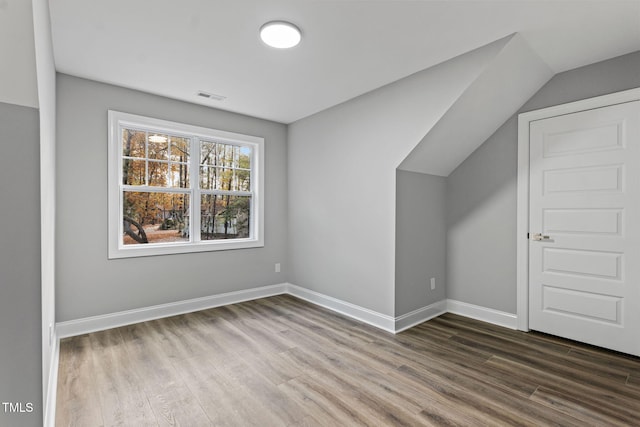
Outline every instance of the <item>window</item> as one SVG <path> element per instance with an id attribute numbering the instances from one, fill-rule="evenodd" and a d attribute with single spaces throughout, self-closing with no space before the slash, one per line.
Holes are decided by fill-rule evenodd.
<path id="1" fill-rule="evenodd" d="M 193 126 L 113 111 L 109 112 L 109 258 L 117 258 L 245 248 L 263 246 L 263 150 L 264 142 L 262 138 Z"/>

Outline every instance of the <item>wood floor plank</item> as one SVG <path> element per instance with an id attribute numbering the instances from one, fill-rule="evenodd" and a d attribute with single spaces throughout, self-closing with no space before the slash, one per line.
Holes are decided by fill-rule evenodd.
<path id="1" fill-rule="evenodd" d="M 173 322 L 180 322 L 190 327 L 183 332 L 190 335 L 191 339 L 198 341 L 207 348 L 201 354 L 207 354 L 211 359 L 222 363 L 234 359 L 238 356 L 238 352 L 224 339 L 225 334 L 221 334 L 221 329 L 227 328 L 226 322 L 220 317 L 208 311 L 192 313 L 170 318 Z"/>
<path id="2" fill-rule="evenodd" d="M 293 401 L 297 402 L 304 411 L 314 417 L 322 426 L 361 426 L 374 425 L 378 418 L 368 411 L 361 411 L 360 405 L 355 396 L 336 393 L 315 377 L 311 376 L 301 376 L 278 386 L 279 389 Z"/>
<path id="3" fill-rule="evenodd" d="M 136 367 L 141 383 L 141 387 L 144 391 L 156 418 L 158 425 L 163 426 L 188 425 L 209 425 L 211 421 L 175 369 L 172 364 L 172 360 L 186 360 L 182 358 L 172 358 L 162 351 L 166 346 L 167 332 L 161 334 L 156 328 L 157 324 L 152 321 L 119 328 L 124 341 L 127 356 Z"/>
<path id="4" fill-rule="evenodd" d="M 489 342 L 485 337 L 481 336 L 470 337 L 460 335 L 450 338 L 469 347 L 492 353 L 503 358 L 523 363 L 528 365 L 533 366 L 542 371 L 551 372 L 555 375 L 567 378 L 577 382 L 604 388 L 621 388 L 626 380 L 619 376 L 613 377 L 614 376 L 603 375 L 601 371 L 597 370 L 594 372 L 579 366 L 575 363 L 567 363 L 567 359 L 559 359 L 548 356 L 543 356 L 534 352 L 519 349 L 520 351 L 513 349 L 503 343 L 493 342 Z"/>
<path id="5" fill-rule="evenodd" d="M 640 425 L 640 359 L 539 333 L 522 333 L 449 313 L 395 335 L 287 295 L 283 295 L 166 318 L 66 339 L 61 342 L 56 417 L 57 426 L 163 426 L 167 425 L 210 426 L 577 426 Z"/>
<path id="6" fill-rule="evenodd" d="M 493 352 L 489 351 L 478 346 L 470 346 L 463 342 L 457 342 L 458 333 L 447 339 L 443 339 L 438 336 L 427 335 L 422 332 L 409 330 L 395 336 L 396 341 L 401 343 L 405 346 L 411 348 L 416 351 L 427 351 L 435 345 L 442 345 L 446 346 L 447 351 L 451 353 L 452 357 L 458 357 L 467 360 L 473 360 L 481 364 L 493 356 Z"/>
<path id="7" fill-rule="evenodd" d="M 456 336 L 467 336 L 482 337 L 504 342 L 512 343 L 516 346 L 523 347 L 529 351 L 539 351 L 549 354 L 554 354 L 565 355 L 571 350 L 571 346 L 538 334 L 523 334 L 519 331 L 504 328 L 493 325 L 475 321 L 471 319 L 449 313 L 447 313 L 433 320 L 433 325 L 421 325 L 415 330 L 420 330 L 421 327 L 440 327 L 449 328 L 456 331 Z"/>
<path id="8" fill-rule="evenodd" d="M 616 426 L 624 426 L 631 415 L 629 412 L 617 408 L 617 410 L 609 409 L 606 406 L 597 404 L 589 404 L 583 399 L 569 393 L 548 389 L 540 386 L 532 396 L 532 400 L 544 403 L 556 410 L 579 419 L 586 425 L 601 426 L 601 425 Z"/>
<path id="9" fill-rule="evenodd" d="M 427 369 L 433 373 L 438 373 L 453 381 L 452 375 L 472 380 L 472 384 L 488 386 L 494 389 L 499 389 L 505 392 L 519 395 L 525 398 L 530 397 L 539 385 L 535 381 L 521 378 L 515 380 L 509 376 L 499 375 L 497 370 L 493 370 L 490 366 L 485 365 L 479 366 L 477 362 L 460 359 L 448 359 L 446 349 L 434 349 L 427 352 L 409 352 L 405 351 L 405 366 L 410 366 L 417 369 Z"/>
<path id="10" fill-rule="evenodd" d="M 449 405 L 457 408 L 456 412 L 460 412 L 482 424 L 493 422 L 501 423 L 507 425 L 524 425 L 533 426 L 534 424 L 523 419 L 517 414 L 504 408 L 497 402 L 492 402 L 483 396 L 474 393 L 427 371 L 417 369 L 404 365 L 391 375 L 399 380 L 410 381 L 422 386 L 426 389 L 423 393 L 442 405 Z M 431 410 L 431 404 L 424 409 Z"/>
<path id="11" fill-rule="evenodd" d="M 473 319 L 451 313 L 447 313 L 434 319 L 434 322 L 426 322 L 421 326 L 430 327 L 443 326 L 447 325 L 458 334 L 464 331 L 486 334 L 504 338 L 515 338 L 517 342 L 534 344 L 539 346 L 546 351 L 564 354 L 568 353 L 572 348 L 573 343 L 566 340 L 559 339 L 550 335 L 542 334 L 533 332 L 525 334 L 519 331 L 483 322 L 479 322 Z"/>
<path id="12" fill-rule="evenodd" d="M 633 375 L 629 375 L 628 379 L 627 380 L 627 385 L 638 388 L 640 391 L 640 376 Z"/>
<path id="13" fill-rule="evenodd" d="M 290 325 L 290 328 L 306 334 L 312 333 L 318 339 L 325 341 L 329 345 L 350 346 L 365 345 L 371 342 L 367 337 L 355 332 L 351 332 L 351 329 L 345 329 L 331 325 L 330 323 L 313 321 L 312 316 L 306 317 L 298 313 L 293 313 L 280 320 Z"/>
<path id="14" fill-rule="evenodd" d="M 158 426 L 155 417 L 144 392 L 141 388 L 141 381 L 128 359 L 124 347 L 124 343 L 118 329 L 112 329 L 99 334 L 94 333 L 89 335 L 93 365 L 94 384 L 95 390 L 99 393 L 104 423 L 110 426 Z"/>
<path id="15" fill-rule="evenodd" d="M 562 364 L 571 359 L 571 366 L 588 372 L 590 377 L 594 375 L 620 383 L 624 383 L 628 374 L 628 370 L 622 369 L 618 366 L 614 367 L 583 358 L 576 358 L 571 356 L 571 351 L 559 353 L 551 349 L 547 346 L 541 346 L 519 340 L 515 337 L 501 336 L 492 335 L 487 333 L 479 333 L 471 334 L 466 329 L 457 334 L 452 340 L 464 343 L 471 340 L 476 344 L 482 344 L 493 348 L 493 352 L 497 354 L 500 352 L 503 357 L 507 356 L 516 358 L 523 357 L 542 359 L 548 361 Z"/>
<path id="16" fill-rule="evenodd" d="M 247 397 L 246 391 L 241 389 L 241 385 L 225 376 L 220 374 L 220 370 L 224 370 L 227 362 L 221 363 L 213 363 L 205 356 L 199 356 L 178 362 L 174 360 L 174 366 L 200 404 L 211 421 L 211 425 L 220 426 L 251 426 L 278 425 L 280 422 L 273 412 L 256 403 L 251 396 Z"/>
<path id="17" fill-rule="evenodd" d="M 290 400 L 276 387 L 268 379 L 263 376 L 259 370 L 242 360 L 237 360 L 217 369 L 221 375 L 227 378 L 229 382 L 237 385 L 248 401 L 250 401 L 266 409 L 260 412 L 265 414 L 268 410 L 279 422 L 275 425 L 285 425 L 294 424 L 302 421 L 306 414 L 300 407 Z"/>
<path id="18" fill-rule="evenodd" d="M 358 413 L 373 415 L 380 420 L 384 420 L 391 425 L 411 425 L 411 420 L 415 418 L 412 411 L 406 407 L 406 402 L 388 399 L 390 394 L 395 394 L 394 390 L 388 389 L 386 394 L 380 393 L 380 385 L 369 380 L 362 371 L 340 359 L 336 356 L 316 349 L 297 348 L 287 352 L 295 362 L 304 367 L 308 375 L 324 385 L 327 389 L 338 393 L 340 399 L 348 396 L 357 400 Z"/>
<path id="19" fill-rule="evenodd" d="M 259 370 L 262 375 L 269 380 L 272 384 L 276 386 L 303 375 L 303 373 L 293 365 L 287 363 L 280 353 L 264 354 L 265 353 L 259 354 L 245 353 L 240 356 L 242 359 L 253 367 Z"/>
<path id="20" fill-rule="evenodd" d="M 557 425 L 562 419 L 562 424 L 579 426 L 578 421 L 552 412 L 542 411 L 543 407 L 524 396 L 512 393 L 508 390 L 497 387 L 493 387 L 490 381 L 478 381 L 454 371 L 433 369 L 417 369 L 409 366 L 405 366 L 398 370 L 408 376 L 413 376 L 434 386 L 439 390 L 445 390 L 458 398 L 462 398 L 465 404 L 475 408 L 481 408 L 488 413 L 492 413 L 492 418 L 499 420 L 504 417 L 503 421 L 512 425 L 521 423 L 527 425 Z"/>
<path id="21" fill-rule="evenodd" d="M 292 344 L 281 338 L 277 330 L 271 329 L 267 326 L 265 326 L 265 321 L 258 318 L 243 318 L 233 322 L 234 327 L 241 331 L 252 339 L 259 347 L 261 352 L 266 353 L 272 352 L 277 353 L 285 351 L 292 348 Z"/>
<path id="22" fill-rule="evenodd" d="M 617 393 L 615 389 L 608 388 L 604 388 L 576 382 L 558 376 L 551 373 L 542 371 L 523 364 L 511 361 L 498 357 L 494 357 L 487 362 L 487 365 L 495 367 L 500 372 L 504 375 L 509 375 L 517 379 L 525 379 L 538 382 L 540 386 L 550 390 L 554 390 L 574 397 L 588 404 L 592 404 L 618 411 L 623 410 L 633 415 L 629 418 L 640 419 L 640 394 L 632 392 L 630 396 Z"/>
<path id="23" fill-rule="evenodd" d="M 622 374 L 623 375 L 635 375 L 640 376 L 640 367 L 636 360 L 628 359 L 625 356 L 618 353 L 604 353 L 600 351 L 596 352 L 591 349 L 587 350 L 580 348 L 572 348 L 567 355 L 571 360 L 575 359 L 591 363 L 595 363 L 603 367 L 606 367 Z"/>
<path id="24" fill-rule="evenodd" d="M 210 310 L 193 314 L 208 326 L 210 332 L 209 339 L 224 349 L 229 351 L 236 356 L 245 352 L 255 353 L 259 354 L 262 350 L 253 340 L 239 329 L 231 322 L 219 316 L 212 315 Z"/>
<path id="25" fill-rule="evenodd" d="M 83 335 L 68 339 L 62 340 L 60 349 L 59 362 L 59 371 L 65 374 L 59 376 L 57 390 L 57 402 L 66 402 L 64 409 L 56 411 L 56 426 L 75 426 L 104 425 L 99 395 L 96 387 L 89 335 Z"/>

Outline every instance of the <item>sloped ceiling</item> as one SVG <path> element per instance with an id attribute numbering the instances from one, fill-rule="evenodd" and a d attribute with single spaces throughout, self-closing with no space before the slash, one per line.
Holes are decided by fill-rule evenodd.
<path id="1" fill-rule="evenodd" d="M 504 45 L 482 71 L 417 145 L 398 168 L 404 170 L 443 176 L 447 176 L 482 143 L 490 136 L 522 105 L 553 76 L 552 70 L 529 46 L 522 36 L 516 34 L 509 37 Z"/>

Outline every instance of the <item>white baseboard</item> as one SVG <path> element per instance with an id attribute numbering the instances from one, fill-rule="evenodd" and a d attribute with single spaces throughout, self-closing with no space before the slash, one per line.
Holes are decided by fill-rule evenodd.
<path id="1" fill-rule="evenodd" d="M 484 307 L 466 303 L 450 299 L 446 300 L 446 311 L 452 313 L 501 326 L 511 329 L 517 329 L 517 315 Z"/>
<path id="2" fill-rule="evenodd" d="M 438 316 L 447 312 L 446 311 L 447 306 L 446 299 L 432 304 L 413 311 L 395 318 L 395 333 L 398 333 Z"/>
<path id="3" fill-rule="evenodd" d="M 56 330 L 59 338 L 74 336 L 162 318 L 246 301 L 282 294 L 287 291 L 287 284 L 277 284 L 273 285 L 232 292 L 188 300 L 113 313 L 57 323 Z"/>
<path id="4" fill-rule="evenodd" d="M 241 302 L 283 294 L 288 294 L 347 316 L 391 333 L 397 333 L 447 312 L 461 315 L 512 329 L 517 329 L 517 315 L 449 299 L 441 301 L 394 318 L 390 316 L 289 283 L 282 283 L 274 285 L 232 292 L 120 312 L 57 323 L 56 332 L 58 339 L 114 328 L 122 326 Z"/>
<path id="5" fill-rule="evenodd" d="M 50 357 L 50 361 L 49 374 L 45 406 L 43 417 L 43 427 L 55 427 L 55 421 L 57 390 L 58 369 L 59 365 L 60 341 L 55 330 L 52 338 L 53 346 L 52 353 Z"/>
<path id="6" fill-rule="evenodd" d="M 351 303 L 347 302 L 310 290 L 289 283 L 287 286 L 287 292 L 291 295 L 347 316 L 363 322 L 388 332 L 395 333 L 395 318 Z"/>

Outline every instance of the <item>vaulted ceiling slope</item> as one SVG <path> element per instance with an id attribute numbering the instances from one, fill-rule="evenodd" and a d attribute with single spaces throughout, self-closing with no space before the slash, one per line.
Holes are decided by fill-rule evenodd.
<path id="1" fill-rule="evenodd" d="M 547 64 L 530 48 L 522 36 L 515 34 L 509 36 L 480 73 L 418 144 L 400 165 L 398 169 L 442 176 L 447 176 L 479 146 L 497 130 L 507 119 L 551 78 L 554 74 Z"/>
<path id="2" fill-rule="evenodd" d="M 530 46 L 555 73 L 614 57 L 640 49 L 640 0 L 571 0 L 557 1 L 535 0 L 404 1 L 328 0 L 179 0 L 56 0 L 50 2 L 56 68 L 60 72 L 285 123 L 290 123 L 512 34 L 520 33 Z M 283 51 L 265 47 L 258 38 L 258 30 L 266 21 L 282 19 L 296 23 L 303 31 L 303 42 L 294 49 Z M 226 96 L 224 101 L 211 101 L 195 96 L 198 90 Z M 24 0 L 4 0 L 11 6 Z"/>

